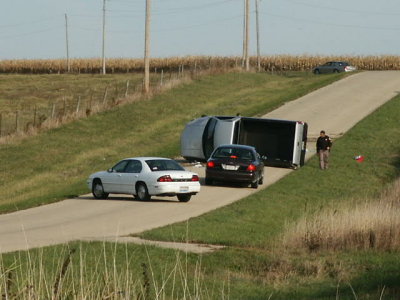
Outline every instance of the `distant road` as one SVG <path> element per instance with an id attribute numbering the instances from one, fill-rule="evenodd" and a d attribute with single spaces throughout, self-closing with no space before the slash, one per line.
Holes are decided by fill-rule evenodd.
<path id="1" fill-rule="evenodd" d="M 62 243 L 78 239 L 108 240 L 132 233 L 136 233 L 188 219 L 226 205 L 254 193 L 256 190 L 249 188 L 235 188 L 210 186 L 202 186 L 201 192 L 188 203 L 179 203 L 173 198 L 160 198 L 154 197 L 151 202 L 141 202 L 133 200 L 132 195 L 111 197 L 107 200 L 95 200 L 88 194 L 75 199 L 70 199 L 52 204 L 0 216 L 0 252 L 7 252 Z M 264 117 L 307 121 L 309 125 L 309 135 L 316 136 L 322 128 L 331 136 L 341 135 L 352 127 L 359 121 L 400 92 L 400 71 L 378 71 L 376 72 L 362 72 L 346 78 L 291 102 L 266 115 Z M 265 184 L 259 188 L 264 188 L 291 172 L 289 169 L 273 168 L 267 168 Z M 193 168 L 191 168 L 204 177 L 204 168 Z M 310 150 L 314 148 L 314 143 L 307 145 Z"/>

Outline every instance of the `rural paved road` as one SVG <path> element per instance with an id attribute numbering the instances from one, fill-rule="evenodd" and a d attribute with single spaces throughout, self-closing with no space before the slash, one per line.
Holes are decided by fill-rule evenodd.
<path id="1" fill-rule="evenodd" d="M 7 252 L 57 244 L 75 240 L 86 240 L 90 239 L 99 240 L 116 240 L 122 236 L 186 220 L 238 200 L 255 192 L 255 189 L 245 188 L 219 187 L 203 186 L 201 192 L 188 203 L 179 203 L 173 198 L 155 198 L 150 202 L 142 202 L 134 201 L 132 196 L 125 196 L 111 197 L 107 200 L 94 200 L 90 194 L 52 204 L 0 216 L 0 252 Z M 380 72 L 362 72 L 341 80 L 289 103 L 266 115 L 266 117 L 307 121 L 309 125 L 309 135 L 317 136 L 320 129 L 325 129 L 329 135 L 335 136 L 344 133 L 359 121 L 400 92 L 400 71 L 382 71 Z M 292 171 L 287 169 L 273 168 L 267 168 L 264 188 Z M 200 174 L 204 174 L 204 168 L 192 168 Z M 314 149 L 314 144 L 308 144 L 309 149 Z"/>

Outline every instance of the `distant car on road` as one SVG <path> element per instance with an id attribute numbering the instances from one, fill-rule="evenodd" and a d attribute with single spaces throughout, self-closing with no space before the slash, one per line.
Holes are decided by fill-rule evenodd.
<path id="1" fill-rule="evenodd" d="M 223 145 L 216 148 L 212 153 L 207 162 L 205 182 L 207 185 L 211 185 L 215 182 L 245 183 L 250 184 L 252 188 L 258 188 L 258 185 L 263 183 L 264 175 L 264 164 L 260 156 L 252 146 L 232 144 L 233 145 Z"/>
<path id="2" fill-rule="evenodd" d="M 313 73 L 316 74 L 334 73 L 345 72 L 355 71 L 357 67 L 351 66 L 348 62 L 336 61 L 331 61 L 319 66 L 318 66 L 313 69 Z"/>
<path id="3" fill-rule="evenodd" d="M 182 202 L 188 202 L 191 198 L 191 196 L 197 194 L 200 190 L 199 178 L 197 174 L 187 171 L 179 164 L 175 161 L 170 159 L 157 157 L 139 157 L 124 159 L 108 170 L 95 173 L 90 175 L 87 182 L 89 188 L 96 199 L 106 199 L 110 193 L 117 194 L 130 194 L 142 201 L 147 201 L 151 199 L 151 196 L 177 196 L 178 200 Z"/>

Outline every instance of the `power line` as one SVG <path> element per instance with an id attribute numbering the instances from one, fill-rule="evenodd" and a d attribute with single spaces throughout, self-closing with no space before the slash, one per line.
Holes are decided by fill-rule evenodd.
<path id="1" fill-rule="evenodd" d="M 28 25 L 42 23 L 47 22 L 49 20 L 58 20 L 58 17 L 48 17 L 50 18 L 46 18 L 38 20 L 31 21 L 18 23 L 14 24 L 2 25 L 0 25 L 0 28 L 7 28 L 18 27 Z"/>
<path id="2" fill-rule="evenodd" d="M 219 1 L 217 2 L 200 5 L 182 7 L 178 7 L 163 9 L 162 10 L 152 9 L 152 15 L 164 15 L 179 14 L 185 12 L 201 9 L 211 8 L 215 8 L 215 6 L 218 6 L 224 4 L 228 2 L 232 2 L 234 0 L 222 0 L 224 1 Z M 113 12 L 135 13 L 135 15 L 141 15 L 136 11 L 138 10 L 128 10 L 110 9 L 107 11 L 112 12 Z"/>
<path id="3" fill-rule="evenodd" d="M 63 26 L 53 26 L 53 27 L 41 30 L 29 32 L 27 33 L 16 35 L 15 34 L 7 36 L 0 36 L 0 39 L 11 39 L 23 37 L 27 36 L 34 35 L 46 32 L 48 32 L 52 31 L 56 29 L 63 28 Z"/>
<path id="4" fill-rule="evenodd" d="M 357 14 L 362 14 L 381 15 L 391 15 L 396 16 L 400 15 L 400 11 L 399 13 L 391 12 L 380 12 L 374 11 L 354 10 L 342 8 L 325 6 L 314 4 L 307 3 L 302 1 L 289 0 L 285 0 L 287 1 L 296 4 L 311 7 L 325 10 L 329 10 L 341 12 Z"/>
<path id="5" fill-rule="evenodd" d="M 196 24 L 176 27 L 159 29 L 152 30 L 152 32 L 169 32 L 174 31 L 187 30 L 193 28 L 200 27 L 209 26 L 217 24 L 225 23 L 228 21 L 243 18 L 243 15 L 237 15 L 230 17 L 211 20 L 210 22 Z M 107 32 L 112 33 L 125 33 L 129 34 L 136 33 L 142 33 L 142 30 L 113 30 L 107 29 Z M 73 28 L 81 30 L 95 32 L 99 32 L 99 28 L 92 28 L 82 27 L 74 25 Z"/>
<path id="6" fill-rule="evenodd" d="M 294 17 L 290 17 L 288 16 L 275 14 L 267 13 L 261 13 L 272 17 L 288 19 L 293 21 L 307 23 L 323 25 L 338 27 L 351 28 L 365 29 L 374 30 L 391 30 L 396 31 L 400 30 L 400 28 L 390 27 L 386 27 L 366 26 L 361 25 L 345 24 L 331 23 L 327 22 L 323 22 L 312 20 Z"/>

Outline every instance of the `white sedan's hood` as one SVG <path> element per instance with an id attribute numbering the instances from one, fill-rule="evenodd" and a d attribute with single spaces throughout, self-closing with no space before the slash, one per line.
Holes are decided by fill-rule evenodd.
<path id="1" fill-rule="evenodd" d="M 109 172 L 105 171 L 100 171 L 95 173 L 94 173 L 89 176 L 89 178 L 93 178 L 98 177 L 100 178 L 107 174 L 109 174 Z"/>

